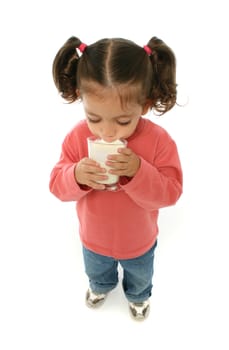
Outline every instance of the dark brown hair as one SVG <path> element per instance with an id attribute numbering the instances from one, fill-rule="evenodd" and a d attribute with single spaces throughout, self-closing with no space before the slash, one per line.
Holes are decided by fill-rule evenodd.
<path id="1" fill-rule="evenodd" d="M 161 40 L 155 37 L 151 38 L 146 45 L 152 50 L 152 54 L 148 55 L 144 48 L 129 40 L 120 38 L 102 39 L 88 46 L 80 56 L 76 49 L 81 45 L 81 40 L 76 37 L 71 37 L 59 50 L 53 62 L 53 76 L 55 84 L 62 97 L 69 102 L 73 102 L 80 98 L 78 91 L 82 94 L 85 92 L 90 92 L 90 83 L 95 82 L 106 88 L 116 88 L 119 93 L 122 102 L 132 100 L 141 104 L 148 102 L 151 108 L 158 112 L 159 114 L 163 114 L 172 108 L 176 102 L 176 60 L 173 51 Z"/>

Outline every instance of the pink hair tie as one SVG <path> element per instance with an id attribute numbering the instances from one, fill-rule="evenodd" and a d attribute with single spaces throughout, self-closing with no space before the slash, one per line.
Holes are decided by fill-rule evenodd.
<path id="1" fill-rule="evenodd" d="M 153 52 L 152 51 L 150 47 L 146 45 L 144 46 L 143 47 L 146 53 L 150 56 L 151 56 Z"/>
<path id="2" fill-rule="evenodd" d="M 83 53 L 87 46 L 86 44 L 82 43 L 81 43 L 78 48 L 79 49 L 81 53 Z"/>

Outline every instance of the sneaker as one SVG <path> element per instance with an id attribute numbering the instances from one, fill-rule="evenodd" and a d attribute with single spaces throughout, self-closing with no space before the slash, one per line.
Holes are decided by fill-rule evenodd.
<path id="1" fill-rule="evenodd" d="M 147 318 L 149 314 L 150 309 L 150 305 L 149 300 L 145 300 L 147 301 L 135 303 L 131 302 L 129 302 L 129 309 L 132 317 L 136 320 L 143 320 Z"/>
<path id="2" fill-rule="evenodd" d="M 99 294 L 94 292 L 89 288 L 86 293 L 86 305 L 91 308 L 96 308 L 102 305 L 104 302 L 106 298 L 107 294 Z"/>

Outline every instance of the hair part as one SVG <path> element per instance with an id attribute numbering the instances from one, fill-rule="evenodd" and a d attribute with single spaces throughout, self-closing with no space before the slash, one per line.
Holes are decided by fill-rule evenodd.
<path id="1" fill-rule="evenodd" d="M 162 41 L 155 37 L 151 38 L 147 45 L 152 51 L 150 57 L 143 48 L 131 41 L 120 38 L 102 39 L 86 47 L 82 55 L 79 56 L 77 49 L 82 42 L 78 37 L 71 37 L 59 50 L 53 62 L 53 78 L 56 86 L 62 97 L 70 103 L 79 99 L 81 94 L 89 92 L 93 94 L 93 88 L 90 88 L 90 83 L 96 83 L 105 88 L 112 88 L 117 90 L 122 104 L 128 103 L 132 101 L 143 105 L 147 102 L 149 106 L 160 114 L 163 114 L 172 108 L 176 102 L 176 63 L 175 56 L 171 49 Z M 76 92 L 80 90 L 80 94 Z"/>

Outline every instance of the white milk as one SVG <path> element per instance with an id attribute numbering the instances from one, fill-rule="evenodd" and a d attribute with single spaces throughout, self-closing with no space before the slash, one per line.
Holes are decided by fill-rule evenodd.
<path id="1" fill-rule="evenodd" d="M 121 140 L 117 140 L 109 143 L 101 139 L 96 139 L 92 137 L 87 138 L 88 144 L 88 152 L 89 158 L 90 158 L 100 163 L 101 167 L 106 168 L 108 172 L 110 168 L 110 167 L 105 164 L 107 160 L 108 155 L 114 154 L 118 154 L 117 149 L 119 148 L 126 147 L 126 142 Z M 117 188 L 117 184 L 119 179 L 118 175 L 111 174 L 107 172 L 108 179 L 100 181 L 98 182 L 106 185 L 107 189 L 112 190 L 118 189 Z"/>

